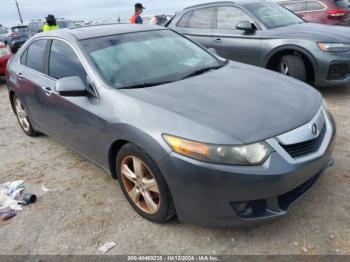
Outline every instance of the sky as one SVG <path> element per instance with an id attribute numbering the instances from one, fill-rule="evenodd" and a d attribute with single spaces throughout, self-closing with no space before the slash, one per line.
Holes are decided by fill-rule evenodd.
<path id="1" fill-rule="evenodd" d="M 57 17 L 68 19 L 77 20 L 104 19 L 117 19 L 119 15 L 122 17 L 129 17 L 133 15 L 133 7 L 136 1 L 124 0 L 17 0 L 19 4 L 23 19 L 25 24 L 27 24 L 32 20 L 43 18 L 47 16 L 47 14 L 53 14 Z M 146 8 L 144 15 L 165 14 L 171 14 L 184 8 L 191 5 L 203 2 L 210 2 L 207 0 L 175 0 L 171 1 L 167 0 L 139 0 Z M 15 2 L 15 0 L 0 0 L 0 24 L 7 26 L 11 26 L 19 24 L 19 20 Z"/>

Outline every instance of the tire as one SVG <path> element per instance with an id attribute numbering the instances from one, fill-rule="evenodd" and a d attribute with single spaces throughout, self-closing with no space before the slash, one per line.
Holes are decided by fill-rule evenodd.
<path id="1" fill-rule="evenodd" d="M 282 57 L 279 63 L 278 67 L 278 71 L 283 74 L 286 75 L 290 76 L 304 82 L 306 82 L 307 78 L 306 67 L 301 57 L 297 55 L 287 55 Z"/>
<path id="2" fill-rule="evenodd" d="M 125 196 L 130 204 L 135 210 L 139 214 L 143 217 L 152 222 L 159 223 L 163 223 L 171 219 L 175 214 L 175 208 L 169 188 L 163 176 L 152 158 L 134 144 L 129 143 L 122 147 L 118 153 L 116 162 L 117 166 L 117 172 L 119 183 Z M 139 167 L 140 172 L 136 172 L 134 166 Z M 135 175 L 138 173 L 143 175 Z"/>
<path id="3" fill-rule="evenodd" d="M 22 103 L 20 99 L 15 95 L 14 94 L 12 99 L 13 101 L 14 111 L 16 115 L 18 122 L 21 128 L 25 134 L 31 137 L 35 137 L 40 135 L 40 133 L 34 130 L 34 129 L 29 119 L 26 109 L 24 108 Z"/>

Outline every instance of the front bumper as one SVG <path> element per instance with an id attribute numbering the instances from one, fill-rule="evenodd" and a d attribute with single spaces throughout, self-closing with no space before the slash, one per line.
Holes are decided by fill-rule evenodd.
<path id="1" fill-rule="evenodd" d="M 318 51 L 317 55 L 318 65 L 318 70 L 316 80 L 316 86 L 321 87 L 344 86 L 350 86 L 350 52 L 326 52 Z M 334 72 L 339 72 L 335 74 Z"/>
<path id="2" fill-rule="evenodd" d="M 175 203 L 176 211 L 180 221 L 207 227 L 230 227 L 240 225 L 246 225 L 278 218 L 286 215 L 290 207 L 310 190 L 333 162 L 332 157 L 335 133 L 335 123 L 331 138 L 323 155 L 317 158 L 302 162 L 290 163 L 278 153 L 274 152 L 263 166 L 253 167 L 244 167 L 217 165 L 200 162 L 172 153 L 159 163 L 159 167 L 167 180 Z M 249 212 L 241 214 L 235 209 L 241 203 L 248 203 L 250 207 Z"/>

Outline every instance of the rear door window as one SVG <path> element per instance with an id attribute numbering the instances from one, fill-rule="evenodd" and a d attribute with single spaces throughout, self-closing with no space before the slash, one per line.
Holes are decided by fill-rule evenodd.
<path id="1" fill-rule="evenodd" d="M 181 19 L 177 25 L 179 27 L 197 28 L 206 29 L 212 29 L 213 27 L 213 21 L 215 13 L 215 8 L 211 7 L 209 8 L 203 8 L 186 13 Z"/>
<path id="2" fill-rule="evenodd" d="M 228 6 L 223 6 L 218 8 L 217 23 L 217 28 L 220 29 L 235 29 L 235 27 L 239 22 L 244 20 L 248 21 L 252 21 L 251 17 L 245 13 L 245 12 L 240 9 L 236 7 Z"/>
<path id="3" fill-rule="evenodd" d="M 307 4 L 307 11 L 310 12 L 319 11 L 323 11 L 327 9 L 327 6 L 326 6 L 322 3 L 318 1 L 308 1 Z"/>
<path id="4" fill-rule="evenodd" d="M 80 77 L 85 84 L 87 80 L 87 74 L 78 57 L 71 47 L 69 45 L 62 41 L 57 40 L 53 40 L 50 53 L 49 64 L 49 76 L 50 76 L 56 79 L 60 79 L 66 77 L 76 76 Z"/>
<path id="5" fill-rule="evenodd" d="M 47 40 L 37 40 L 28 47 L 26 63 L 26 66 L 30 68 L 39 72 L 44 72 L 44 59 L 45 51 L 47 43 Z"/>
<path id="6" fill-rule="evenodd" d="M 293 2 L 284 2 L 280 4 L 289 10 L 295 13 L 304 12 L 308 11 L 307 10 L 307 6 L 306 4 L 307 2 L 305 1 L 297 1 Z"/>

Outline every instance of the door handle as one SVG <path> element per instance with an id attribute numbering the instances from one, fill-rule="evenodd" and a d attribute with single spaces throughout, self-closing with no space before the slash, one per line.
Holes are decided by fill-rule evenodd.
<path id="1" fill-rule="evenodd" d="M 47 96 L 51 96 L 53 93 L 52 89 L 49 87 L 43 87 L 43 89 L 45 93 Z"/>
<path id="2" fill-rule="evenodd" d="M 222 43 L 223 42 L 221 38 L 217 38 L 213 41 L 216 43 Z"/>

